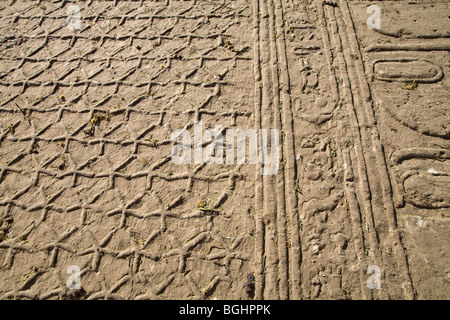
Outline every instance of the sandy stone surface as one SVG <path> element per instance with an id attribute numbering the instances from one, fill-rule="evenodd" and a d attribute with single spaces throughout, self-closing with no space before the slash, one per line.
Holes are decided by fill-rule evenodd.
<path id="1" fill-rule="evenodd" d="M 0 299 L 450 299 L 450 111 L 450 3 L 446 1 L 242 0 L 198 1 L 0 1 Z M 202 131 L 219 126 L 224 130 L 279 131 L 277 174 L 260 174 L 268 163 L 250 163 L 249 148 L 244 163 L 200 163 L 174 164 L 172 132 L 183 129 L 194 136 L 196 122 L 202 123 Z M 373 4 L 379 8 L 379 27 L 371 27 L 374 17 Z M 202 151 L 214 140 L 203 139 Z M 70 9 L 74 4 L 80 9 L 79 14 Z M 254 285 L 247 285 L 249 273 Z"/>

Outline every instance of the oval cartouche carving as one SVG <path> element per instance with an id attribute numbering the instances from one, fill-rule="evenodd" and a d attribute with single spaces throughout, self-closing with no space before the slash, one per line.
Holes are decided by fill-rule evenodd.
<path id="1" fill-rule="evenodd" d="M 431 62 L 424 60 L 401 60 L 397 61 L 393 60 L 382 60 L 374 63 L 374 75 L 377 80 L 390 81 L 397 81 L 402 82 L 413 81 L 425 83 L 432 83 L 442 80 L 443 74 L 441 67 Z"/>

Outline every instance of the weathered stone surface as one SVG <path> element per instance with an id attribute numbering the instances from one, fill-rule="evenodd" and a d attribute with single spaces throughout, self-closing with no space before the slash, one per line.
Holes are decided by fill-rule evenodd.
<path id="1" fill-rule="evenodd" d="M 449 241 L 450 213 L 450 139 L 449 97 L 450 51 L 449 1 L 240 0 L 232 1 L 100 1 L 78 2 L 75 12 L 68 1 L 3 1 L 0 8 L 0 299 L 450 299 Z M 274 175 L 260 175 L 268 163 L 248 163 L 249 154 L 243 164 L 207 163 L 175 164 L 172 160 L 172 133 L 183 128 L 192 136 L 199 120 L 206 129 L 279 130 L 279 169 Z M 380 28 L 372 28 L 374 12 L 367 9 L 378 5 Z M 81 288 L 67 286 L 78 269 Z M 370 282 L 372 272 L 379 272 L 380 284 Z M 199 146 L 206 150 L 213 140 L 206 140 Z"/>

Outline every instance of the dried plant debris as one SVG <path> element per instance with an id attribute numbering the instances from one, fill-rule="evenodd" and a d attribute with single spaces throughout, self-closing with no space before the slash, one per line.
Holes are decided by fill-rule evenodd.
<path id="1" fill-rule="evenodd" d="M 110 119 L 110 114 L 108 110 L 106 113 L 99 112 L 95 112 L 90 120 L 88 124 L 88 128 L 84 130 L 85 134 L 89 135 L 90 136 L 94 136 L 95 132 L 95 127 L 100 125 L 103 120 L 109 121 Z"/>

